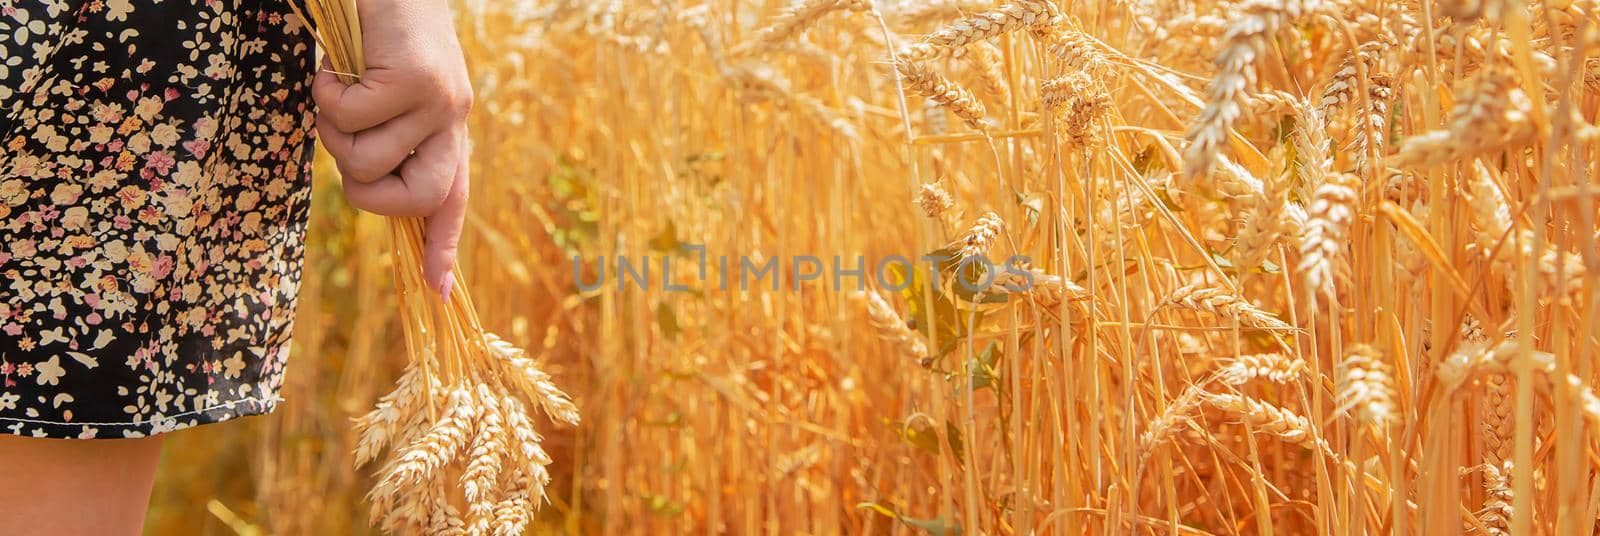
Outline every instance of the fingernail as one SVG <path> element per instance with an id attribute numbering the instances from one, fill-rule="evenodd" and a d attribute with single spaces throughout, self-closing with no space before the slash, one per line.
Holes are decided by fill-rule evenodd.
<path id="1" fill-rule="evenodd" d="M 447 272 L 442 285 L 441 286 L 441 296 L 443 303 L 448 305 L 455 281 L 453 272 Z"/>

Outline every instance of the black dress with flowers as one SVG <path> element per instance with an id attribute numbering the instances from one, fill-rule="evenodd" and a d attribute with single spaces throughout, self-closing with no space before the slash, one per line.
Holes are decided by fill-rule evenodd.
<path id="1" fill-rule="evenodd" d="M 138 437 L 270 411 L 278 401 L 298 284 L 309 200 L 312 111 L 309 95 L 314 43 L 285 0 L 0 0 L 0 434 L 61 438 Z"/>

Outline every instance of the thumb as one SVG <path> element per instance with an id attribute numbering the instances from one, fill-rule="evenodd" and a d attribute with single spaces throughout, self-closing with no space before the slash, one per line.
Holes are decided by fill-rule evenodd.
<path id="1" fill-rule="evenodd" d="M 424 247 L 422 263 L 424 281 L 439 293 L 447 304 L 455 282 L 454 270 L 458 244 L 462 232 L 468 203 L 469 175 L 468 153 L 463 149 L 451 188 L 445 200 L 434 213 L 426 218 L 424 230 Z"/>

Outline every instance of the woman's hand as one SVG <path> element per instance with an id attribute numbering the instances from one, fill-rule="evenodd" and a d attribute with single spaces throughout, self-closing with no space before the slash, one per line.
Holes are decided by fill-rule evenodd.
<path id="1" fill-rule="evenodd" d="M 430 286 L 447 298 L 454 283 L 452 268 L 467 206 L 469 166 L 466 119 L 474 98 L 446 0 L 360 0 L 359 9 L 366 69 L 357 85 L 345 85 L 325 66 L 314 78 L 313 97 L 318 106 L 317 127 L 326 149 L 336 159 L 347 198 L 353 206 L 382 215 L 426 217 L 423 277 Z"/>

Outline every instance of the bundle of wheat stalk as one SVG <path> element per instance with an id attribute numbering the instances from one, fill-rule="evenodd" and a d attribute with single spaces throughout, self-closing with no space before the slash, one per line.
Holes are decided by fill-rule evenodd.
<path id="1" fill-rule="evenodd" d="M 422 279 L 423 221 L 417 218 L 389 218 L 394 254 L 394 275 L 402 312 L 400 317 L 410 358 L 396 388 L 378 401 L 376 408 L 357 420 L 356 465 L 366 465 L 388 450 L 377 484 L 370 492 L 371 522 L 385 531 L 434 534 L 522 534 L 551 479 L 545 467 L 551 462 L 532 423 L 531 409 L 537 407 L 553 420 L 576 426 L 580 417 L 574 404 L 522 350 L 482 328 L 465 284 L 454 285 L 446 301 L 434 295 Z M 313 24 L 316 36 L 333 68 L 346 83 L 357 83 L 364 68 L 360 25 L 354 0 L 304 0 L 302 16 Z"/>

